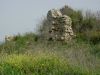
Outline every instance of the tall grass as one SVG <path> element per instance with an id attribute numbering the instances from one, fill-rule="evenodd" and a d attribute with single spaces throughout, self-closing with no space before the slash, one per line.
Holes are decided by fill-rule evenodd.
<path id="1" fill-rule="evenodd" d="M 19 35 L 21 36 L 15 41 L 7 42 L 1 45 L 0 46 L 0 66 L 1 75 L 36 75 L 46 75 L 50 74 L 55 75 L 67 75 L 65 74 L 74 75 L 76 74 L 81 75 L 93 75 L 100 74 L 100 70 L 99 69 L 100 65 L 99 53 L 99 44 L 97 45 L 92 45 L 89 43 L 79 39 L 79 38 L 76 39 L 69 43 L 60 42 L 54 41 L 47 41 L 39 39 L 36 42 L 35 37 L 37 37 L 37 36 L 31 33 L 32 34 L 27 34 L 23 36 Z M 42 66 L 42 63 L 45 64 L 43 68 L 38 68 Z M 34 64 L 37 67 L 35 67 L 36 69 L 34 71 Z M 50 59 L 52 60 L 49 60 Z M 48 65 L 49 64 L 51 65 Z"/>
<path id="2" fill-rule="evenodd" d="M 3 56 L 1 59 L 2 61 L 0 63 L 0 75 L 89 75 L 89 72 L 85 70 L 75 66 L 71 66 L 68 62 L 67 59 L 65 59 L 56 55 L 55 53 L 50 53 L 50 51 L 47 55 L 47 53 L 40 52 L 33 55 L 25 54 L 22 55 L 22 54 L 17 55 L 15 54 Z"/>

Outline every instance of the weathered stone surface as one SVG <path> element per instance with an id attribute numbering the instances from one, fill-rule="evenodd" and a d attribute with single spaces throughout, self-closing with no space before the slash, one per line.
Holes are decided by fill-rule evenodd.
<path id="1" fill-rule="evenodd" d="M 55 9 L 51 9 L 53 10 L 48 11 L 47 18 L 49 21 L 51 26 L 50 27 L 48 33 L 49 34 L 48 39 L 51 39 L 55 41 L 55 40 L 59 40 L 67 42 L 71 40 L 74 35 L 73 31 L 71 25 L 72 27 L 72 21 L 70 17 L 66 15 L 62 15 L 60 11 Z"/>
<path id="2" fill-rule="evenodd" d="M 53 9 L 49 11 L 48 12 L 47 16 L 48 20 L 51 20 L 61 16 L 63 15 L 60 13 L 61 12 L 55 9 Z"/>
<path id="3" fill-rule="evenodd" d="M 5 36 L 5 42 L 12 41 L 18 40 L 17 39 L 18 36 L 6 35 Z"/>
<path id="4" fill-rule="evenodd" d="M 5 36 L 5 41 L 12 41 L 14 38 L 14 36 L 8 35 Z"/>

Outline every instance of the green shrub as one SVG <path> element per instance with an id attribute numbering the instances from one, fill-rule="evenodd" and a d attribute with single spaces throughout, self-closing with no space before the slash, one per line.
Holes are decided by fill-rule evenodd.
<path id="1" fill-rule="evenodd" d="M 85 14 L 86 16 L 83 15 L 81 11 L 77 10 L 75 10 L 69 7 L 70 6 L 66 6 L 60 9 L 60 11 L 61 11 L 63 15 L 67 15 L 71 17 L 72 21 L 72 27 L 74 31 L 75 34 L 79 37 L 83 39 L 84 37 L 84 39 L 88 39 L 90 42 L 97 43 L 99 40 L 100 42 L 100 35 L 99 37 L 100 32 L 99 34 L 100 30 L 100 18 L 98 18 L 94 15 L 98 15 L 95 13 L 90 12 L 92 11 L 87 11 Z M 84 36 L 80 37 L 80 34 Z"/>
<path id="2" fill-rule="evenodd" d="M 24 51 L 28 48 L 27 47 L 33 44 L 35 44 L 36 41 L 38 41 L 38 36 L 33 33 L 27 33 L 23 35 L 19 35 L 15 36 L 17 37 L 17 39 L 13 41 L 5 42 L 5 43 L 0 45 L 0 52 L 5 52 L 10 54 L 13 53 L 19 53 L 26 52 Z"/>
<path id="3" fill-rule="evenodd" d="M 72 21 L 72 27 L 74 31 L 75 32 L 79 32 L 79 29 L 81 25 L 83 20 L 83 16 L 81 11 L 77 10 L 79 11 L 72 9 L 72 8 L 68 6 L 65 6 L 59 10 L 61 11 L 63 15 L 67 15 L 71 17 Z"/>
<path id="4" fill-rule="evenodd" d="M 78 36 L 81 36 L 79 37 L 86 41 L 90 42 L 91 44 L 95 44 L 100 43 L 100 32 L 99 31 L 95 31 L 91 30 L 92 31 L 84 31 L 84 32 L 79 34 Z"/>

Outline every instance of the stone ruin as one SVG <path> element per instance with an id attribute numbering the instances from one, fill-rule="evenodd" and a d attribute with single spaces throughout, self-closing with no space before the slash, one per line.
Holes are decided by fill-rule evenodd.
<path id="1" fill-rule="evenodd" d="M 71 25 L 72 27 L 72 21 L 70 17 L 66 15 L 62 15 L 62 14 L 59 10 L 53 9 L 49 11 L 48 10 L 47 18 L 50 23 L 50 26 L 48 31 L 48 35 L 47 39 L 55 41 L 62 41 L 67 42 L 71 40 L 73 38 L 74 34 Z"/>

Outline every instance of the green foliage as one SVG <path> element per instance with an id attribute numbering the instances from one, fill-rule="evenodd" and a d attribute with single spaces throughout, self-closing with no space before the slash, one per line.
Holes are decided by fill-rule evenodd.
<path id="1" fill-rule="evenodd" d="M 75 74 L 82 75 L 88 75 L 88 72 L 77 67 L 72 66 L 63 58 L 59 57 L 53 53 L 46 54 L 44 53 L 40 53 L 36 55 L 35 53 L 36 56 L 30 55 L 20 55 L 22 54 L 18 55 L 13 54 L 15 55 L 8 55 L 1 58 L 3 58 L 1 63 L 0 66 L 0 75 L 51 75 L 49 74 L 54 75 L 77 75 Z"/>
<path id="2" fill-rule="evenodd" d="M 92 42 L 94 44 L 98 43 L 99 40 L 100 42 L 100 35 L 99 37 L 100 32 L 99 34 L 100 30 L 100 21 L 99 23 L 100 19 L 99 17 L 98 19 L 95 15 L 97 14 L 94 14 L 89 11 L 84 14 L 87 16 L 83 16 L 81 11 L 77 10 L 78 11 L 74 10 L 68 6 L 66 6 L 62 8 L 59 10 L 63 13 L 62 14 L 70 16 L 72 19 L 72 27 L 74 31 L 75 34 L 76 32 L 77 37 L 81 37 L 77 35 L 79 35 L 80 34 L 85 36 L 82 36 L 82 38 L 87 39 L 91 42 L 90 43 Z"/>
<path id="3" fill-rule="evenodd" d="M 83 16 L 81 11 L 76 11 L 74 10 L 68 6 L 65 6 L 59 10 L 61 11 L 63 15 L 67 15 L 71 17 L 72 21 L 72 27 L 74 31 L 74 32 L 78 32 L 83 20 Z"/>
<path id="4" fill-rule="evenodd" d="M 18 38 L 16 40 L 12 41 L 8 41 L 1 45 L 0 46 L 0 52 L 5 52 L 10 54 L 11 53 L 18 53 L 22 52 L 20 53 L 24 52 L 25 52 L 25 51 L 28 47 L 29 46 L 30 46 L 38 40 L 38 36 L 33 33 L 27 33 L 23 35 L 19 35 L 15 36 Z"/>
<path id="5" fill-rule="evenodd" d="M 97 48 L 95 45 L 95 48 L 93 47 L 89 44 L 87 42 L 81 41 L 78 39 L 75 40 L 70 43 L 66 43 L 54 41 L 47 41 L 43 40 L 35 41 L 34 39 L 35 35 L 31 34 L 27 34 L 23 36 L 19 35 L 21 36 L 15 41 L 8 42 L 4 43 L 6 44 L 0 45 L 1 54 L 0 55 L 0 67 L 1 75 L 20 75 L 46 75 L 50 74 L 55 75 L 63 75 L 67 74 L 72 75 L 96 75 L 97 73 L 100 74 L 98 70 L 100 69 L 99 67 L 98 69 L 100 63 L 98 62 L 97 64 L 97 60 L 99 61 L 99 59 L 97 59 L 96 60 L 94 54 L 99 55 L 98 52 L 99 50 L 99 45 Z M 97 50 L 98 50 L 96 53 L 92 50 L 93 48 Z M 31 43 L 26 43 L 26 42 L 30 42 Z M 90 53 L 91 50 L 91 55 Z M 98 64 L 98 68 L 97 66 Z M 8 55 L 9 54 L 11 55 Z M 43 64 L 45 65 L 42 65 Z"/>

